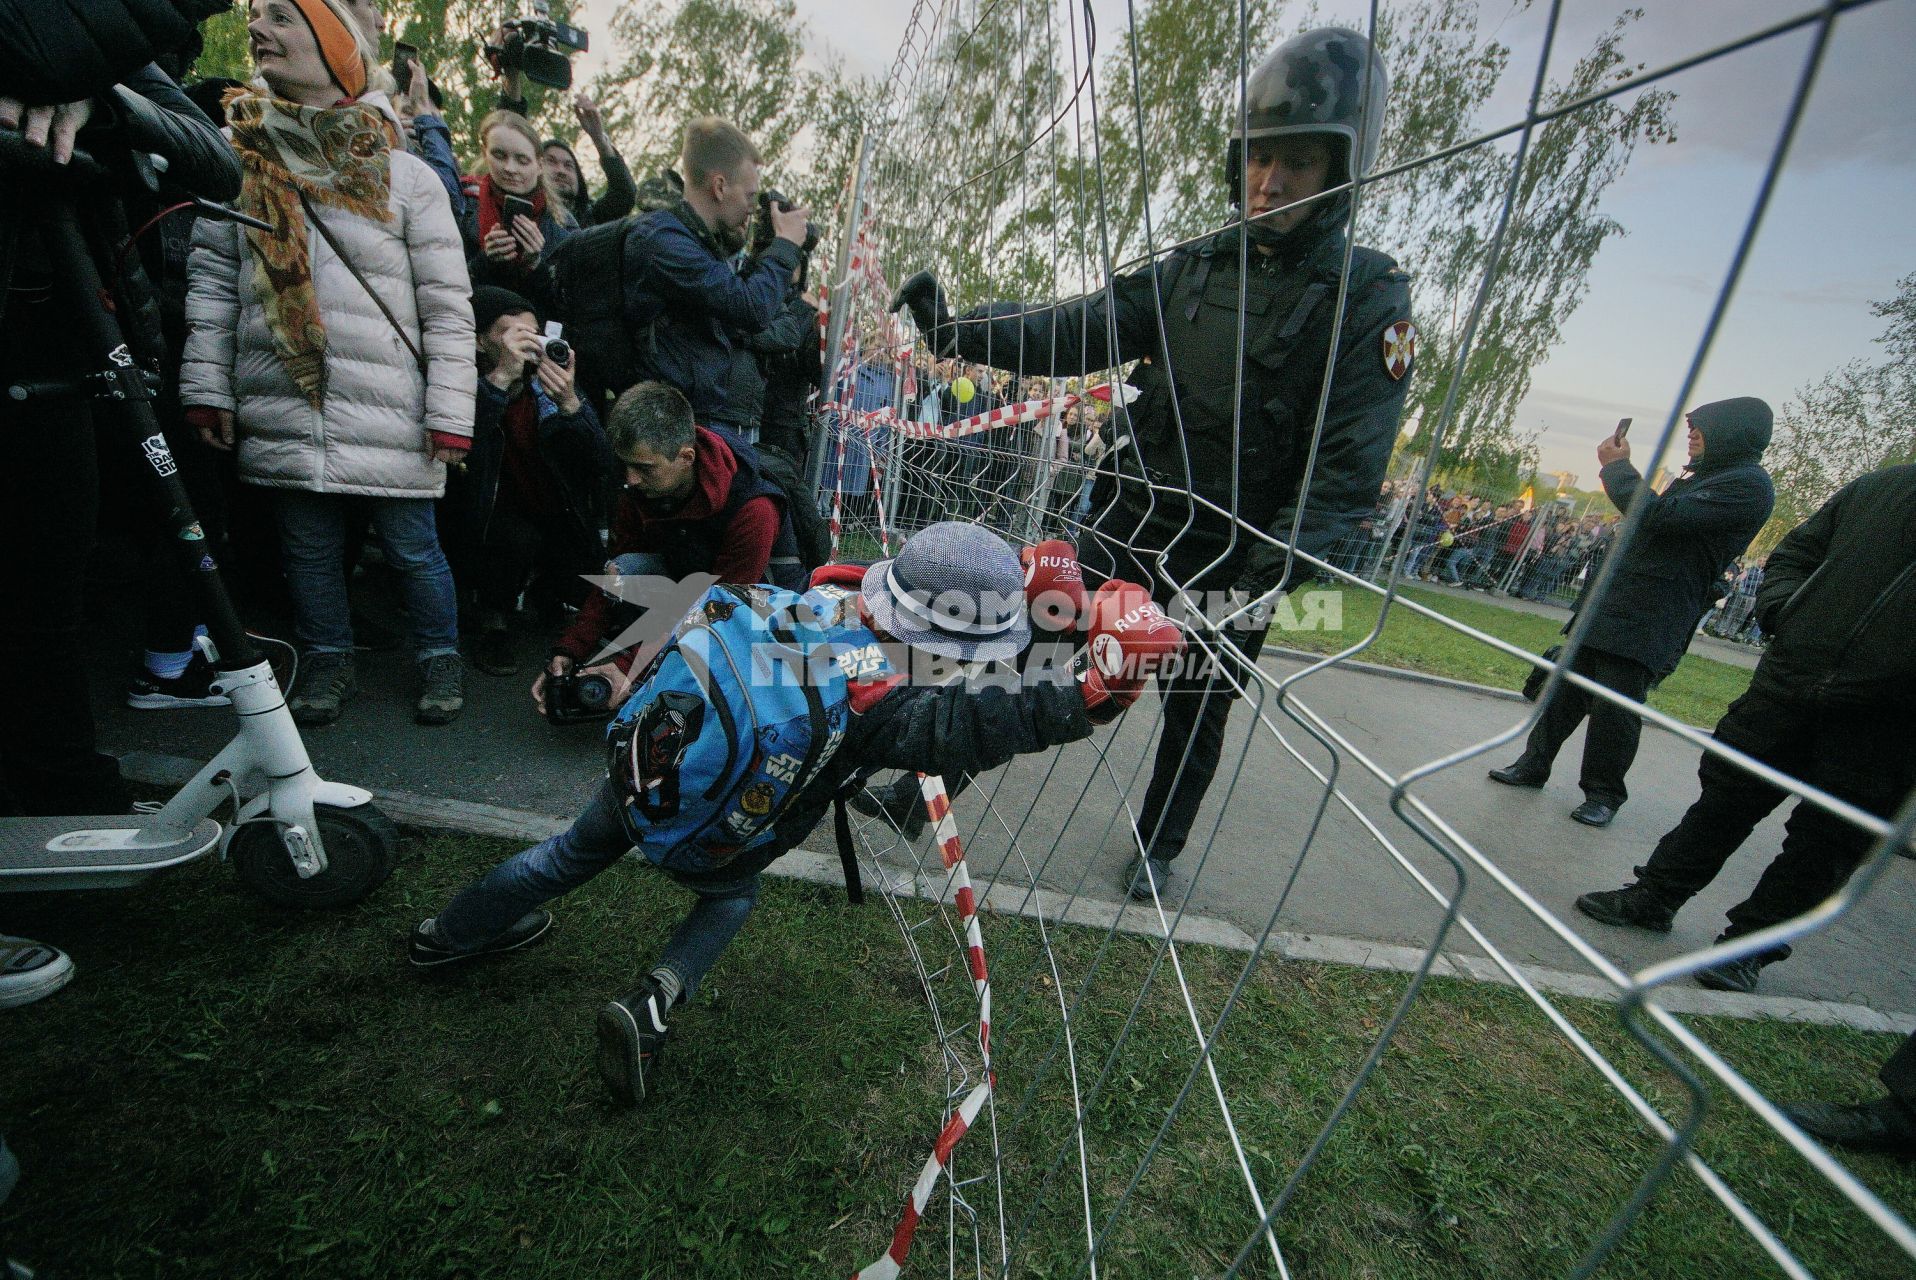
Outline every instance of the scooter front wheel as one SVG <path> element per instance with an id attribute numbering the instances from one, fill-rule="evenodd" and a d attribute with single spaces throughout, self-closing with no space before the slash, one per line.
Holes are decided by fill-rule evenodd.
<path id="1" fill-rule="evenodd" d="M 394 823 L 371 804 L 347 809 L 319 803 L 315 812 L 326 854 L 327 869 L 310 879 L 300 879 L 282 837 L 282 826 L 269 820 L 245 823 L 233 833 L 228 850 L 241 885 L 275 906 L 307 910 L 335 909 L 360 902 L 389 877 L 395 866 L 399 833 Z"/>

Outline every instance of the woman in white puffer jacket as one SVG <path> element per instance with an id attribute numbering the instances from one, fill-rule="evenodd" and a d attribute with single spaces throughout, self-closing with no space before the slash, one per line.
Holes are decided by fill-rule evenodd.
<path id="1" fill-rule="evenodd" d="M 181 376 L 182 402 L 210 445 L 237 449 L 241 481 L 273 489 L 302 660 L 302 678 L 291 708 L 305 725 L 331 722 L 356 686 L 343 550 L 351 522 L 369 519 L 402 579 L 425 687 L 415 711 L 420 723 L 446 723 L 463 705 L 455 588 L 434 526 L 434 500 L 444 491 L 446 463 L 461 459 L 470 445 L 476 375 L 470 289 L 461 240 L 445 191 L 429 167 L 395 143 L 398 122 L 372 78 L 384 79 L 370 45 L 337 0 L 252 0 L 249 39 L 260 78 L 228 101 L 229 131 L 246 173 L 239 208 L 281 230 L 274 235 L 208 219 L 197 224 L 189 266 L 188 330 Z"/>

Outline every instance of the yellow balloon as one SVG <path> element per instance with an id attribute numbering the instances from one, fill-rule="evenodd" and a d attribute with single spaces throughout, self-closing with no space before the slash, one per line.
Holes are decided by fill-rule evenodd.
<path id="1" fill-rule="evenodd" d="M 976 388 L 974 384 L 968 377 L 960 376 L 952 384 L 951 389 L 957 402 L 963 404 L 970 402 L 976 394 Z"/>

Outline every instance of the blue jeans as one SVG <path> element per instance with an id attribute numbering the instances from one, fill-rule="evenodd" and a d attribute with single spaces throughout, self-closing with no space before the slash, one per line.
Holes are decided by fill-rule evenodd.
<path id="1" fill-rule="evenodd" d="M 420 498 L 358 498 L 285 489 L 278 492 L 276 504 L 286 575 L 294 606 L 296 635 L 302 650 L 315 653 L 346 653 L 354 648 L 343 553 L 349 521 L 369 516 L 390 564 L 403 578 L 405 602 L 412 621 L 415 652 L 419 661 L 458 652 L 456 593 L 452 576 L 438 539 L 432 500 Z"/>
<path id="2" fill-rule="evenodd" d="M 447 944 L 461 951 L 475 950 L 499 935 L 529 911 L 582 885 L 622 858 L 633 847 L 620 817 L 618 793 L 608 780 L 568 830 L 510 858 L 458 894 L 436 917 L 436 929 Z M 673 878 L 696 894 L 698 899 L 666 944 L 658 962 L 678 975 L 685 1000 L 752 914 L 760 879 L 756 873 L 738 880 L 719 883 Z"/>
<path id="3" fill-rule="evenodd" d="M 1458 586 L 1475 577 L 1489 561 L 1488 554 L 1471 547 L 1454 548 L 1445 561 L 1442 570 L 1449 585 Z"/>

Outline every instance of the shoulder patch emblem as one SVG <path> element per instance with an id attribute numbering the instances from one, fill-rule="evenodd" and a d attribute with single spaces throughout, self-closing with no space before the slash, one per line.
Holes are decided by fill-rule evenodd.
<path id="1" fill-rule="evenodd" d="M 1406 320 L 1393 323 L 1382 332 L 1382 356 L 1386 371 L 1393 380 L 1400 380 L 1408 373 L 1414 360 L 1417 331 L 1412 323 Z"/>

